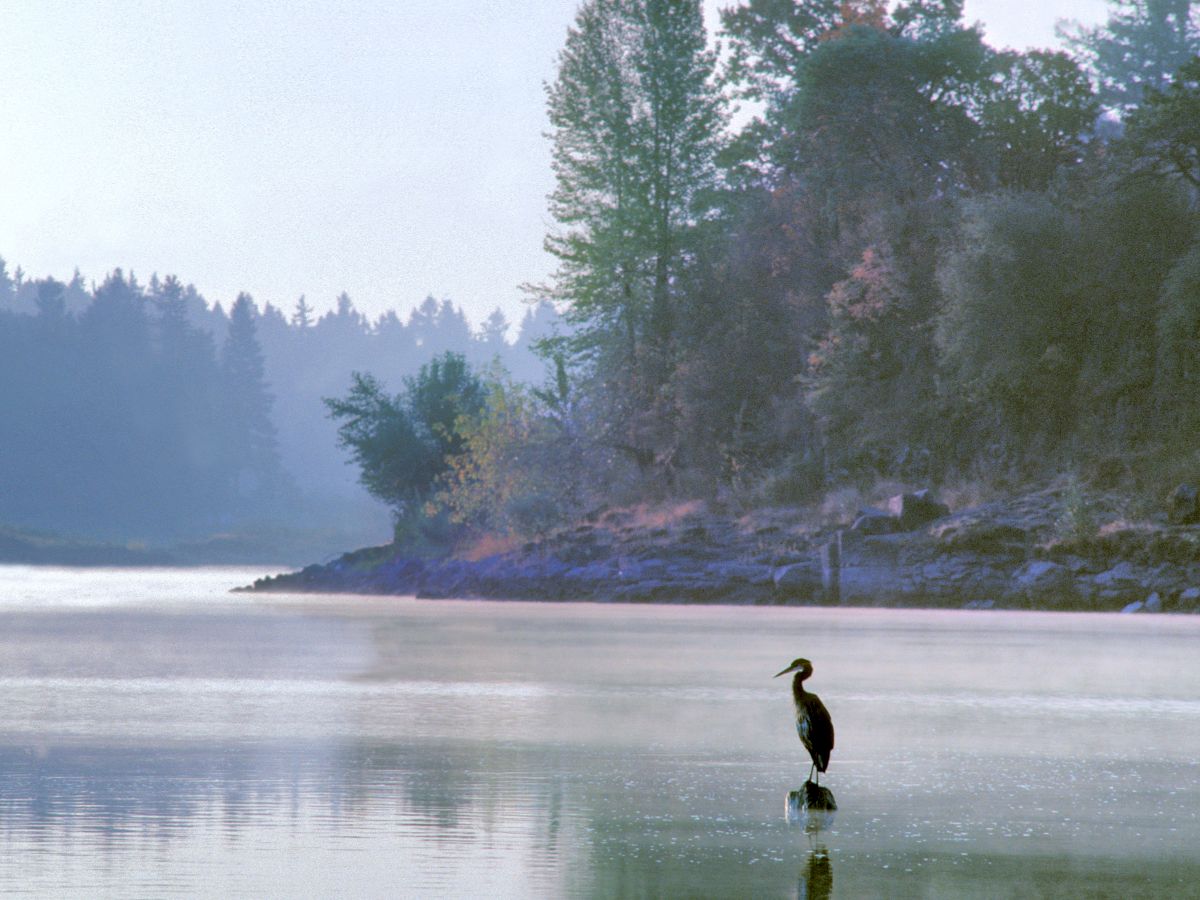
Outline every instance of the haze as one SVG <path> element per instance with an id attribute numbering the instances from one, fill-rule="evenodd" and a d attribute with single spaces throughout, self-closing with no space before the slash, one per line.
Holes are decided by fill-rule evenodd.
<path id="1" fill-rule="evenodd" d="M 90 282 L 118 265 L 143 277 L 174 272 L 209 299 L 227 304 L 242 290 L 289 310 L 301 293 L 321 313 L 343 289 L 371 317 L 391 308 L 410 309 L 429 294 L 451 298 L 476 323 L 498 305 L 515 321 L 522 315 L 520 283 L 543 280 L 553 266 L 541 247 L 547 224 L 544 198 L 552 185 L 542 83 L 553 77 L 555 58 L 577 5 L 576 0 L 440 0 L 403 3 L 217 2 L 197 6 L 118 0 L 56 5 L 25 0 L 7 5 L 6 128 L 0 139 L 0 190 L 7 201 L 0 222 L 0 256 L 29 276 L 69 279 L 76 266 Z M 1053 0 L 1036 4 L 967 0 L 966 19 L 983 22 L 993 46 L 1052 46 L 1056 20 L 1066 17 L 1093 23 L 1104 18 L 1104 0 Z M 710 24 L 720 3 L 707 3 Z"/>

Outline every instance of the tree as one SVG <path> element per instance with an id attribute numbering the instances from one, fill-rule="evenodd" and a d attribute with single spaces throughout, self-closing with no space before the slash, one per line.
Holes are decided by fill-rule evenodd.
<path id="1" fill-rule="evenodd" d="M 223 348 L 221 361 L 224 386 L 224 401 L 231 459 L 237 493 L 242 497 L 271 496 L 279 487 L 280 467 L 275 429 L 271 421 L 272 398 L 266 382 L 263 356 L 257 335 L 255 306 L 250 294 L 239 293 L 230 310 L 229 328 Z"/>
<path id="2" fill-rule="evenodd" d="M 369 374 L 354 372 L 350 392 L 346 397 L 324 399 L 330 417 L 338 423 L 338 444 L 349 450 L 360 469 L 360 480 L 370 493 L 393 507 L 399 520 L 420 516 L 441 475 L 447 470 L 451 459 L 465 447 L 461 424 L 478 415 L 484 403 L 484 387 L 460 354 L 447 353 L 422 366 L 417 375 L 406 379 L 401 393 L 389 397 L 381 383 Z"/>
<path id="3" fill-rule="evenodd" d="M 1187 269 L 1181 261 L 1193 239 L 1195 222 L 1177 186 L 1137 178 L 1121 180 L 1104 179 L 1069 194 L 1000 194 L 968 205 L 960 234 L 939 268 L 945 303 L 936 325 L 943 395 L 964 426 L 957 450 L 992 444 L 1009 448 L 1011 458 L 1045 465 L 1073 439 L 1091 448 L 1134 445 L 1150 424 L 1155 377 L 1172 373 L 1171 356 L 1193 330 L 1185 321 L 1195 307 L 1186 299 Z"/>
<path id="4" fill-rule="evenodd" d="M 501 353 L 507 346 L 507 336 L 510 326 L 509 321 L 501 309 L 495 308 L 484 321 L 480 328 L 477 340 L 493 353 Z"/>
<path id="5" fill-rule="evenodd" d="M 1200 56 L 1180 68 L 1175 78 L 1165 90 L 1151 88 L 1147 92 L 1144 104 L 1129 115 L 1125 144 L 1131 152 L 1139 169 L 1167 177 L 1183 179 L 1195 191 L 1200 191 Z"/>
<path id="6" fill-rule="evenodd" d="M 1200 343 L 1200 244 L 1196 244 L 1178 262 L 1169 274 L 1163 285 L 1156 331 L 1158 348 L 1156 381 L 1161 405 L 1168 410 L 1182 410 L 1185 424 L 1193 429 L 1200 415 L 1197 389 L 1200 385 L 1200 367 L 1196 350 Z"/>
<path id="7" fill-rule="evenodd" d="M 307 329 L 311 327 L 313 323 L 313 311 L 310 305 L 306 301 L 305 295 L 301 294 L 296 303 L 294 311 L 291 320 L 292 325 L 300 329 Z"/>
<path id="8" fill-rule="evenodd" d="M 731 38 L 731 52 L 728 78 L 741 86 L 741 94 L 766 103 L 770 112 L 789 103 L 805 60 L 826 34 L 833 30 L 841 19 L 841 3 L 837 0 L 749 0 L 739 6 L 726 8 L 721 11 L 722 26 Z"/>
<path id="9" fill-rule="evenodd" d="M 155 453 L 166 466 L 160 487 L 164 496 L 171 496 L 182 507 L 188 509 L 195 524 L 213 522 L 222 511 L 220 507 L 227 499 L 222 490 L 222 455 L 220 444 L 226 426 L 222 414 L 222 383 L 214 342 L 210 334 L 194 327 L 189 320 L 187 292 L 177 277 L 171 275 L 162 280 L 152 279 L 149 297 L 157 312 L 157 347 L 153 392 L 150 401 L 163 432 L 163 445 Z"/>
<path id="10" fill-rule="evenodd" d="M 338 445 L 350 451 L 353 462 L 360 468 L 360 481 L 369 493 L 392 506 L 402 516 L 420 507 L 440 469 L 433 449 L 419 432 L 403 395 L 389 396 L 379 381 L 369 374 L 353 372 L 350 392 L 344 398 L 327 398 L 324 402 L 331 418 L 338 422 Z"/>
<path id="11" fill-rule="evenodd" d="M 8 273 L 6 264 L 3 258 L 0 256 L 0 309 L 7 309 L 10 305 L 15 295 L 15 283 Z"/>
<path id="12" fill-rule="evenodd" d="M 561 227 L 547 238 L 546 248 L 560 260 L 552 296 L 568 304 L 568 319 L 580 327 L 574 345 L 582 357 L 596 361 L 611 374 L 628 373 L 654 384 L 663 381 L 662 358 L 667 352 L 681 301 L 676 288 L 692 247 L 692 234 L 711 212 L 711 192 L 717 178 L 714 160 L 724 115 L 722 99 L 714 83 L 714 57 L 707 49 L 699 1 L 691 0 L 589 0 L 582 5 L 559 58 L 558 79 L 547 89 L 556 187 L 549 200 L 552 214 Z"/>
<path id="13" fill-rule="evenodd" d="M 1079 162 L 1084 155 L 1098 111 L 1098 105 L 1088 80 L 1078 64 L 1064 53 L 1034 50 L 1024 54 L 1008 51 L 995 54 L 991 66 L 994 73 L 986 87 L 979 115 L 983 140 L 993 162 L 995 182 L 1002 187 L 1023 190 L 1037 190 L 1047 187 L 1059 169 Z"/>
<path id="14" fill-rule="evenodd" d="M 463 452 L 451 456 L 438 498 L 454 521 L 481 531 L 531 536 L 542 534 L 579 511 L 583 480 L 593 474 L 586 472 L 587 458 L 571 427 L 565 369 L 558 367 L 562 382 L 554 392 L 532 391 L 503 377 L 490 380 L 486 387 L 487 397 L 477 414 L 462 420 Z"/>
<path id="15" fill-rule="evenodd" d="M 1148 90 L 1165 90 L 1180 67 L 1200 52 L 1200 7 L 1192 0 L 1109 0 L 1109 17 L 1104 25 L 1086 27 L 1075 23 L 1059 29 L 1060 35 L 1096 78 L 1099 98 L 1104 107 L 1123 117 L 1142 103 Z"/>

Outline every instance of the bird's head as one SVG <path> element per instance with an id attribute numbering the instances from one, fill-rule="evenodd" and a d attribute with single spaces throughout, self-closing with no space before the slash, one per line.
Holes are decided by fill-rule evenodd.
<path id="1" fill-rule="evenodd" d="M 812 673 L 813 669 L 811 662 L 804 658 L 797 658 L 790 663 L 785 669 L 778 673 L 773 677 L 777 677 L 794 671 L 798 671 L 802 673 L 802 679 L 809 677 Z"/>

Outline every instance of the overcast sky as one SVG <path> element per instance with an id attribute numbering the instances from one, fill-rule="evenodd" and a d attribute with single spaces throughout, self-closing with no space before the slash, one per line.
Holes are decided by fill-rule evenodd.
<path id="1" fill-rule="evenodd" d="M 0 133 L 0 256 L 32 277 L 69 278 L 76 265 L 90 281 L 119 266 L 141 277 L 175 272 L 213 301 L 229 302 L 240 289 L 290 310 L 301 293 L 320 311 L 343 289 L 371 317 L 391 307 L 406 311 L 428 294 L 453 299 L 476 323 L 498 304 L 514 321 L 522 314 L 520 283 L 545 279 L 553 265 L 540 246 L 548 224 L 544 198 L 552 186 L 542 84 L 553 78 L 555 58 L 577 6 L 576 0 L 419 0 L 360 2 L 345 0 L 202 0 L 9 0 L 4 5 L 3 106 L 6 122 Z M 1054 46 L 1054 22 L 1063 17 L 1096 23 L 1105 17 L 1105 0 L 967 0 L 966 19 L 982 22 L 994 46 Z M 707 0 L 710 14 L 727 0 Z"/>

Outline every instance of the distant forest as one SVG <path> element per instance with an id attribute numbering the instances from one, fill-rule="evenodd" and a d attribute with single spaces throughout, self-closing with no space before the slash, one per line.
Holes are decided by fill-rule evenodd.
<path id="1" fill-rule="evenodd" d="M 583 0 L 546 89 L 555 181 L 546 246 L 559 263 L 510 348 L 497 318 L 474 334 L 452 305 L 429 300 L 404 323 L 393 314 L 368 325 L 347 301 L 314 323 L 302 302 L 291 315 L 240 297 L 226 314 L 171 278 L 142 287 L 116 271 L 94 290 L 47 281 L 0 284 L 0 415 L 6 425 L 0 519 L 75 523 L 116 532 L 218 525 L 334 484 L 338 445 L 355 461 L 364 487 L 391 507 L 403 540 L 536 535 L 604 505 L 703 497 L 733 509 L 818 502 L 833 488 L 865 491 L 882 482 L 1010 490 L 1066 472 L 1098 488 L 1148 497 L 1200 471 L 1200 7 L 1189 0 L 1111 0 L 1104 25 L 1064 27 L 1064 51 L 995 49 L 964 17 L 962 0 L 747 0 L 722 11 L 722 53 L 708 41 L 699 0 Z M 498 355 L 509 374 L 487 366 Z"/>
<path id="2" fill-rule="evenodd" d="M 302 296 L 289 313 L 241 294 L 226 310 L 172 276 L 143 283 L 117 269 L 92 287 L 77 273 L 67 284 L 49 278 L 29 280 L 0 261 L 0 417 L 4 424 L 0 455 L 0 523 L 117 540 L 171 541 L 276 522 L 296 528 L 340 526 L 353 533 L 355 520 L 366 519 L 386 531 L 386 512 L 365 494 L 337 441 L 323 400 L 348 390 L 353 368 L 366 368 L 398 384 L 440 353 L 458 352 L 482 370 L 498 364 L 519 379 L 541 379 L 544 364 L 530 351 L 530 342 L 553 331 L 558 317 L 547 303 L 531 307 L 515 330 L 498 309 L 476 329 L 450 301 L 428 298 L 403 319 L 393 310 L 370 322 L 343 293 L 332 311 L 318 317 Z"/>

